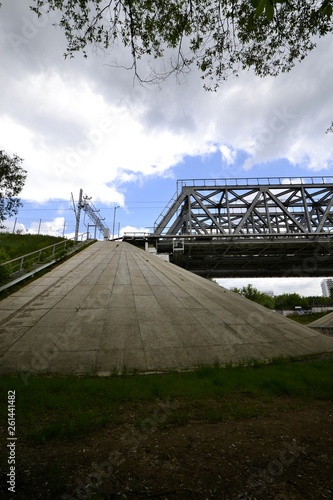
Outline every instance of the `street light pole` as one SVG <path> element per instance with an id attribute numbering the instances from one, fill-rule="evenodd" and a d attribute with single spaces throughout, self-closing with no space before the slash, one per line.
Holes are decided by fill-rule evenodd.
<path id="1" fill-rule="evenodd" d="M 113 240 L 114 238 L 115 225 L 116 215 L 116 209 L 121 207 L 119 206 L 115 206 L 114 209 L 113 227 L 112 238 Z"/>

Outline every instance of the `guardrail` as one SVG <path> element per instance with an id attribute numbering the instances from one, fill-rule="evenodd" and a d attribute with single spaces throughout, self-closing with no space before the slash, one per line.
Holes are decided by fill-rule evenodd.
<path id="1" fill-rule="evenodd" d="M 233 178 L 211 179 L 181 179 L 177 180 L 177 193 L 179 194 L 183 187 L 187 186 L 200 187 L 200 186 L 207 187 L 230 186 L 242 186 L 265 185 L 277 185 L 286 186 L 296 184 L 333 184 L 333 176 L 310 176 L 306 177 L 268 177 L 246 178 Z"/>
<path id="2" fill-rule="evenodd" d="M 147 232 L 125 232 L 123 237 L 125 240 L 128 239 L 134 239 L 145 238 L 151 234 Z"/>
<path id="3" fill-rule="evenodd" d="M 323 231 L 318 233 L 294 233 L 296 232 L 274 233 L 232 233 L 227 234 L 225 233 L 211 233 L 199 234 L 194 232 L 191 234 L 187 233 L 179 234 L 157 234 L 151 233 L 147 234 L 147 238 L 162 240 L 170 239 L 171 240 L 182 239 L 190 241 L 210 240 L 230 240 L 237 241 L 249 239 L 252 240 L 279 240 L 281 241 L 289 239 L 295 240 L 323 241 L 328 240 L 332 240 L 333 234 L 328 231 L 323 233 Z"/>
<path id="4" fill-rule="evenodd" d="M 24 255 L 2 263 L 0 263 L 0 283 L 4 283 L 21 275 L 30 275 L 38 271 L 41 267 L 45 267 L 45 264 L 52 263 L 69 254 L 69 250 L 75 247 L 78 242 L 73 237 L 56 243 Z M 86 235 L 85 232 L 78 236 L 81 237 L 81 243 Z"/>
<path id="5" fill-rule="evenodd" d="M 166 206 L 162 211 L 155 221 L 154 226 L 154 231 L 158 225 L 163 219 L 176 201 L 180 193 L 177 188 L 177 191 L 172 197 L 169 201 Z M 177 181 L 177 185 L 178 187 L 178 182 L 180 181 Z"/>

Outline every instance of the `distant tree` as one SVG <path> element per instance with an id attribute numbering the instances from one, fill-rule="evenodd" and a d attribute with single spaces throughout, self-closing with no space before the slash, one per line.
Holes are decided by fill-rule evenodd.
<path id="1" fill-rule="evenodd" d="M 309 297 L 310 304 L 315 306 L 320 305 L 318 306 L 332 305 L 333 300 L 332 299 L 331 297 L 317 296 L 310 296 L 312 297 Z"/>
<path id="2" fill-rule="evenodd" d="M 14 154 L 12 158 L 0 149 L 0 228 L 4 228 L 3 221 L 17 213 L 19 207 L 23 205 L 17 196 L 21 191 L 24 185 L 27 173 L 21 166 L 23 160 L 15 154 Z"/>
<path id="3" fill-rule="evenodd" d="M 129 66 L 134 70 L 136 76 L 141 79 L 139 64 L 145 54 L 155 59 L 163 59 L 165 72 L 157 74 L 152 72 L 151 81 L 159 81 L 173 73 L 186 74 L 193 65 L 197 66 L 206 80 L 205 88 L 216 88 L 220 82 L 244 69 L 253 69 L 258 76 L 274 75 L 288 71 L 315 47 L 317 38 L 332 33 L 332 0 L 78 0 L 30 0 L 32 10 L 41 16 L 50 11 L 60 11 L 59 27 L 63 29 L 68 43 L 66 56 L 72 57 L 81 51 L 86 58 L 88 45 L 104 50 L 118 45 L 128 48 L 131 62 Z M 174 50 L 168 61 L 166 54 L 170 54 L 169 48 Z"/>
<path id="4" fill-rule="evenodd" d="M 230 290 L 241 295 L 248 299 L 253 301 L 270 309 L 274 308 L 274 298 L 254 288 L 252 284 L 249 284 L 241 289 L 235 288 L 233 288 Z"/>
<path id="5" fill-rule="evenodd" d="M 288 294 L 287 293 L 275 297 L 275 308 L 280 310 L 287 309 L 293 309 L 297 306 L 301 306 L 302 308 L 306 308 L 311 306 L 312 302 L 312 297 L 303 297 L 296 293 Z"/>

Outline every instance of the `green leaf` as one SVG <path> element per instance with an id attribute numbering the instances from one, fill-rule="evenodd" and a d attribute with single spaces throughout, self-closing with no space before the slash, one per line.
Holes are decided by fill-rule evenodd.
<path id="1" fill-rule="evenodd" d="M 333 12 L 333 8 L 331 4 L 330 4 L 328 5 L 327 5 L 326 9 L 326 13 L 328 17 L 331 17 Z"/>
<path id="2" fill-rule="evenodd" d="M 267 0 L 261 0 L 257 8 L 256 9 L 256 16 L 258 17 L 262 16 L 261 15 L 264 11 Z"/>
<path id="3" fill-rule="evenodd" d="M 274 6 L 271 0 L 267 0 L 266 4 L 265 9 L 266 16 L 269 21 L 272 21 L 274 16 Z"/>

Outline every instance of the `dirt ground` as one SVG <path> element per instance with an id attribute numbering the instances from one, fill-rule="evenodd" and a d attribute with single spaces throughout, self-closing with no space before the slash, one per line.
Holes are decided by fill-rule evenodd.
<path id="1" fill-rule="evenodd" d="M 132 409 L 123 409 L 123 421 L 120 425 L 101 429 L 82 440 L 72 442 L 55 440 L 33 447 L 23 440 L 18 441 L 17 454 L 18 460 L 15 495 L 10 497 L 7 490 L 5 474 L 2 470 L 1 498 L 30 499 L 165 499 L 169 500 L 188 499 L 216 499 L 220 500 L 271 499 L 287 500 L 324 499 L 333 499 L 333 401 L 313 401 L 289 407 L 276 400 L 275 409 L 268 415 L 214 422 L 198 418 L 194 409 L 189 420 L 181 422 L 182 402 L 159 402 L 144 410 L 148 417 L 138 422 Z M 172 424 L 172 414 L 178 415 Z M 211 401 L 212 409 L 217 402 Z"/>

